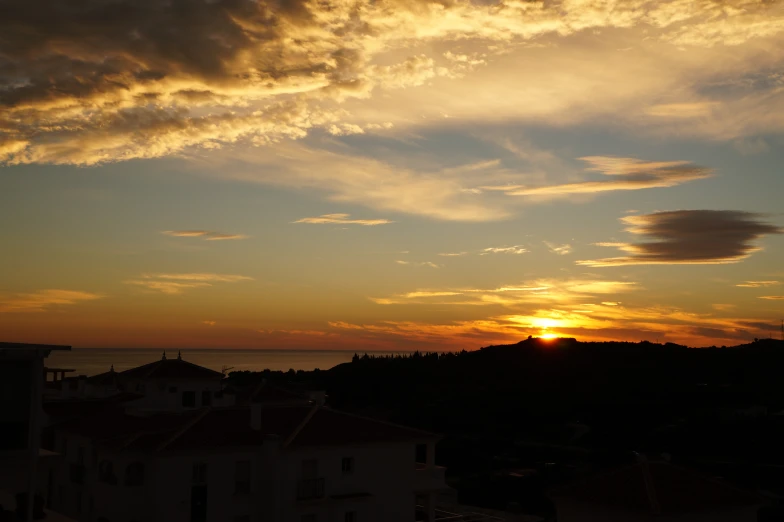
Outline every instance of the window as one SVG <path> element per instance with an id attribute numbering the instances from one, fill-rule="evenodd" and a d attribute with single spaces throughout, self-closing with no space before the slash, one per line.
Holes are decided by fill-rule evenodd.
<path id="1" fill-rule="evenodd" d="M 60 442 L 60 453 L 61 453 L 63 457 L 67 457 L 68 441 L 68 439 L 64 436 L 62 436 Z"/>
<path id="2" fill-rule="evenodd" d="M 125 475 L 124 484 L 127 486 L 141 486 L 144 482 L 144 474 L 145 470 L 143 462 L 133 462 L 126 468 Z"/>
<path id="3" fill-rule="evenodd" d="M 82 511 L 82 496 L 81 491 L 77 491 L 75 496 L 76 502 L 75 506 L 75 511 L 77 515 L 81 515 Z"/>
<path id="4" fill-rule="evenodd" d="M 251 487 L 251 461 L 237 461 L 235 464 L 235 494 L 245 494 L 250 493 Z"/>
<path id="5" fill-rule="evenodd" d="M 354 469 L 354 461 L 353 457 L 344 457 L 342 460 L 342 473 L 344 474 L 348 474 L 353 473 Z"/>
<path id="6" fill-rule="evenodd" d="M 212 403 L 212 392 L 208 390 L 204 390 L 201 395 L 202 405 L 202 407 L 206 406 L 210 406 Z"/>
<path id="7" fill-rule="evenodd" d="M 182 394 L 182 407 L 196 407 L 196 397 L 194 391 L 184 391 Z"/>
<path id="8" fill-rule="evenodd" d="M 205 484 L 207 481 L 206 472 L 207 474 L 207 465 L 204 463 L 195 463 L 193 466 L 192 482 L 195 484 Z"/>
<path id="9" fill-rule="evenodd" d="M 301 522 L 317 522 L 317 515 L 315 514 L 303 514 L 301 518 Z"/>
<path id="10" fill-rule="evenodd" d="M 65 511 L 65 487 L 61 485 L 59 486 L 58 487 L 58 506 L 61 511 Z"/>
<path id="11" fill-rule="evenodd" d="M 99 477 L 101 481 L 110 484 L 116 484 L 117 480 L 114 474 L 113 465 L 112 461 L 106 460 L 102 460 L 99 465 Z"/>
<path id="12" fill-rule="evenodd" d="M 94 496 L 92 495 L 90 495 L 88 501 L 88 512 L 91 513 L 94 511 Z"/>
<path id="13" fill-rule="evenodd" d="M 84 447 L 80 445 L 77 449 L 77 456 L 76 460 L 77 464 L 82 465 L 84 465 L 85 461 L 85 452 Z"/>
<path id="14" fill-rule="evenodd" d="M 344 518 L 344 522 L 357 522 L 357 515 L 356 511 L 346 511 L 345 514 Z"/>

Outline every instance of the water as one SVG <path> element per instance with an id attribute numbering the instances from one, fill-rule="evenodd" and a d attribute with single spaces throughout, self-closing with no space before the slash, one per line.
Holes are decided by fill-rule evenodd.
<path id="1" fill-rule="evenodd" d="M 261 350 L 239 349 L 191 349 L 182 351 L 183 360 L 219 371 L 226 367 L 236 371 L 246 370 L 257 371 L 265 369 L 286 371 L 290 369 L 299 370 L 328 369 L 342 363 L 349 362 L 354 355 L 354 351 L 302 350 Z M 75 348 L 68 352 L 53 351 L 45 362 L 46 366 L 52 368 L 56 367 L 77 370 L 67 375 L 85 375 L 89 376 L 105 372 L 114 364 L 115 371 L 121 371 L 159 360 L 163 350 L 155 349 L 79 349 Z M 177 356 L 177 350 L 167 350 L 167 357 L 172 358 Z"/>

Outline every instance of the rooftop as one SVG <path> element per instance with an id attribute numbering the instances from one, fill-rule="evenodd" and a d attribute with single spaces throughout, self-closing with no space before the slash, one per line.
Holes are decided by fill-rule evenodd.
<path id="1" fill-rule="evenodd" d="M 223 378 L 223 373 L 182 360 L 181 356 L 171 359 L 166 357 L 164 352 L 162 359 L 157 361 L 123 371 L 118 373 L 118 376 L 123 379 L 139 379 L 143 380 L 150 379 L 183 380 L 214 380 Z"/>
<path id="2" fill-rule="evenodd" d="M 305 405 L 261 408 L 261 430 L 253 430 L 250 424 L 251 416 L 249 408 L 207 408 L 179 414 L 158 414 L 142 417 L 129 415 L 118 409 L 64 424 L 60 429 L 88 437 L 115 449 L 147 451 L 181 450 L 261 445 L 270 436 L 276 436 L 287 447 L 333 446 L 431 440 L 437 436 L 431 433 L 341 412 L 325 407 Z"/>

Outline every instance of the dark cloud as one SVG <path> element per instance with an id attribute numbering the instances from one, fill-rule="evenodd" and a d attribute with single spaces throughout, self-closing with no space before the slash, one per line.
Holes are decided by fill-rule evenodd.
<path id="1" fill-rule="evenodd" d="M 626 217 L 621 220 L 628 225 L 627 230 L 633 234 L 649 237 L 652 241 L 636 243 L 606 243 L 601 245 L 618 247 L 629 255 L 620 257 L 578 261 L 578 264 L 593 266 L 610 266 L 644 264 L 718 264 L 738 262 L 759 249 L 752 243 L 764 235 L 784 233 L 782 228 L 762 221 L 759 214 L 737 211 L 694 210 L 682 210 Z"/>

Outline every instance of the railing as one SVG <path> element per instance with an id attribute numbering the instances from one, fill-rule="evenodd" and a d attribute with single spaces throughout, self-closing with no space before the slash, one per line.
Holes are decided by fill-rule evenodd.
<path id="1" fill-rule="evenodd" d="M 70 479 L 73 484 L 83 485 L 85 481 L 86 469 L 84 465 L 74 463 L 70 463 Z"/>
<path id="2" fill-rule="evenodd" d="M 324 485 L 325 483 L 324 478 L 317 478 L 313 479 L 302 479 L 297 481 L 297 500 L 306 500 L 319 499 L 324 497 Z"/>

